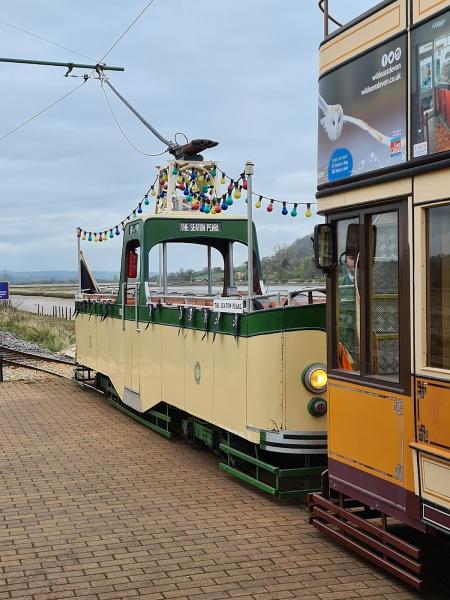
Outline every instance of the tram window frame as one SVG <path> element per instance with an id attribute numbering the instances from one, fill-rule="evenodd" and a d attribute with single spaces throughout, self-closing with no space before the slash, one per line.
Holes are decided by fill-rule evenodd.
<path id="1" fill-rule="evenodd" d="M 437 371 L 448 374 L 450 370 L 450 366 L 432 364 L 432 360 L 431 356 L 432 348 L 431 313 L 432 304 L 431 295 L 431 264 L 430 241 L 431 237 L 430 230 L 430 214 L 434 209 L 450 208 L 450 203 L 447 201 L 431 206 L 425 207 L 425 217 L 424 221 L 425 231 L 425 296 L 425 313 L 426 315 L 424 327 L 425 337 L 425 359 L 422 368 L 428 370 Z M 444 335 L 442 335 L 440 342 L 442 348 L 445 343 Z M 441 296 L 442 294 L 442 277 L 441 279 Z M 441 355 L 442 363 L 444 361 Z M 441 349 L 441 354 L 444 354 Z"/>
<path id="2" fill-rule="evenodd" d="M 411 383 L 410 299 L 410 273 L 408 231 L 408 203 L 406 199 L 393 199 L 390 203 L 374 204 L 346 212 L 337 212 L 328 216 L 327 222 L 331 224 L 337 236 L 337 222 L 354 218 L 359 218 L 360 231 L 359 242 L 360 255 L 359 286 L 361 299 L 360 308 L 360 362 L 358 371 L 346 370 L 338 367 L 338 309 L 337 305 L 338 297 L 337 288 L 339 281 L 339 264 L 331 270 L 327 283 L 327 296 L 330 300 L 327 304 L 327 320 L 330 325 L 328 329 L 328 369 L 331 377 L 368 385 L 376 388 L 409 394 Z M 399 375 L 398 382 L 383 378 L 383 375 L 371 375 L 371 355 L 370 348 L 371 336 L 362 324 L 370 324 L 370 283 L 371 237 L 368 232 L 372 221 L 372 216 L 396 211 L 398 215 L 398 256 L 399 272 L 398 287 L 399 327 Z"/>

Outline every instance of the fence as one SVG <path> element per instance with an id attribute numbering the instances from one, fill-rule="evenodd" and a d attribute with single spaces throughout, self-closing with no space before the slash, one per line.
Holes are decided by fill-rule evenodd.
<path id="1" fill-rule="evenodd" d="M 49 316 L 55 318 L 66 320 L 73 320 L 75 316 L 75 309 L 72 307 L 57 305 L 46 305 L 36 304 L 36 310 L 33 310 L 29 307 L 13 306 L 12 301 L 8 300 L 9 301 L 0 301 L 0 310 L 4 310 L 13 308 L 43 316 Z"/>

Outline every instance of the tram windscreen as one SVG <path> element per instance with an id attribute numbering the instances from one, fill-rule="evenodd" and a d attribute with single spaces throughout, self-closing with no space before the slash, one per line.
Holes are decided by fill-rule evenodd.
<path id="1" fill-rule="evenodd" d="M 411 155 L 413 159 L 448 151 L 450 150 L 450 11 L 447 12 L 413 30 L 411 34 L 412 69 L 411 83 L 412 87 L 411 120 Z"/>
<path id="2" fill-rule="evenodd" d="M 319 82 L 318 186 L 404 163 L 407 158 L 407 43 L 406 36 L 402 35 L 324 75 Z"/>

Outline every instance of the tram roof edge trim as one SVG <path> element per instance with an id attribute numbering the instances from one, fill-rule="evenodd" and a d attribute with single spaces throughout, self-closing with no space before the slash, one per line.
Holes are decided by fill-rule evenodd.
<path id="1" fill-rule="evenodd" d="M 379 2 L 374 6 L 363 13 L 337 29 L 324 38 L 318 47 L 320 48 L 329 42 L 347 31 L 356 25 L 364 21 L 364 20 L 397 1 L 398 0 L 384 0 L 381 2 Z"/>

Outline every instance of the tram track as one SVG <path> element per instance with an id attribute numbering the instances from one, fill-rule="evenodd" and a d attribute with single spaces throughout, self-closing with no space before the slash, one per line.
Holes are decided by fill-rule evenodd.
<path id="1" fill-rule="evenodd" d="M 3 381 L 3 367 L 20 368 L 50 374 L 65 379 L 72 379 L 65 374 L 58 372 L 57 368 L 55 369 L 51 366 L 62 365 L 72 366 L 76 363 L 72 359 L 65 357 L 50 356 L 45 354 L 34 353 L 17 350 L 0 344 L 0 382 Z"/>

